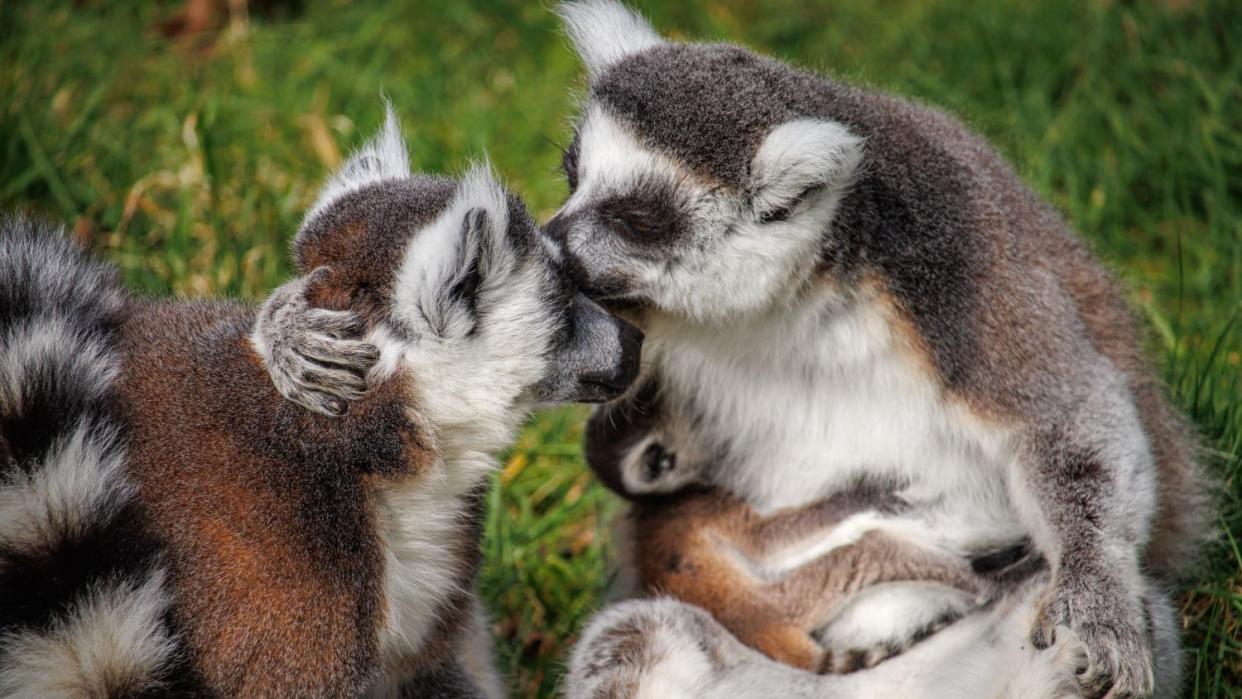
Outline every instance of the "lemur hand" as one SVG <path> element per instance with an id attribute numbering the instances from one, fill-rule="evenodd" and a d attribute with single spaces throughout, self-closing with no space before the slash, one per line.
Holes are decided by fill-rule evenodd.
<path id="1" fill-rule="evenodd" d="M 1042 650 L 1056 642 L 1057 627 L 1067 627 L 1077 635 L 1086 651 L 1086 664 L 1078 671 L 1081 688 L 1086 697 L 1107 697 L 1114 699 L 1150 696 L 1154 689 L 1154 670 L 1151 644 L 1138 595 L 1113 574 L 1087 574 L 1071 569 L 1061 569 L 1038 613 L 1032 635 L 1032 643 Z"/>
<path id="2" fill-rule="evenodd" d="M 325 415 L 339 417 L 347 412 L 349 403 L 362 397 L 366 390 L 366 374 L 379 358 L 378 350 L 371 344 L 355 339 L 362 331 L 358 318 L 351 312 L 309 307 L 306 292 L 329 272 L 327 267 L 320 267 L 304 277 L 292 281 L 275 290 L 261 308 L 252 337 L 252 343 L 266 365 L 277 390 L 288 400 Z"/>

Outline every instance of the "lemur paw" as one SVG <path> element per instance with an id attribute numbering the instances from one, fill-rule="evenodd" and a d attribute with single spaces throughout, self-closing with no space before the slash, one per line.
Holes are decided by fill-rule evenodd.
<path id="1" fill-rule="evenodd" d="M 1140 607 L 1121 585 L 1108 581 L 1093 580 L 1077 582 L 1058 581 L 1040 607 L 1032 633 L 1032 643 L 1041 650 L 1048 648 L 1057 642 L 1058 629 L 1073 631 L 1085 652 L 1085 660 L 1078 668 L 1078 680 L 1083 693 L 1087 698 L 1106 697 L 1113 699 L 1150 696 L 1154 690 L 1154 665 L 1151 646 Z"/>
<path id="2" fill-rule="evenodd" d="M 265 362 L 274 384 L 283 397 L 316 412 L 335 417 L 346 414 L 349 402 L 362 398 L 366 390 L 366 374 L 379 359 L 379 352 L 373 345 L 355 339 L 362 331 L 359 319 L 351 312 L 309 307 L 306 292 L 328 274 L 328 268 L 320 267 L 304 277 L 292 281 L 275 290 L 264 304 L 257 318 L 251 342 Z"/>

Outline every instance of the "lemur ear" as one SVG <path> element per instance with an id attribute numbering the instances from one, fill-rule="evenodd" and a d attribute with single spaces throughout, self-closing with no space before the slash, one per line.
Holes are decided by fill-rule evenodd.
<path id="1" fill-rule="evenodd" d="M 627 56 L 663 43 L 663 39 L 640 14 L 615 0 L 576 0 L 562 3 L 556 9 L 577 52 L 587 67 L 589 75 L 593 78 L 599 75 L 607 68 Z"/>
<path id="2" fill-rule="evenodd" d="M 837 122 L 814 119 L 798 119 L 779 125 L 765 139 L 752 160 L 750 192 L 755 215 L 762 221 L 783 220 L 809 195 L 822 189 L 839 190 L 847 186 L 862 157 L 863 141 Z"/>
<path id="3" fill-rule="evenodd" d="M 512 262 L 507 252 L 508 198 L 488 165 L 473 166 L 461 182 L 451 202 L 437 218 L 414 235 L 405 253 L 394 294 L 394 308 L 413 330 L 444 337 L 465 335 L 474 327 L 479 293 L 493 276 L 502 274 Z"/>
<path id="4" fill-rule="evenodd" d="M 399 120 L 391 105 L 386 105 L 384 124 L 376 135 L 348 159 L 336 173 L 329 178 L 307 216 L 307 221 L 339 197 L 370 184 L 388 179 L 404 178 L 410 175 L 409 157 L 401 131 Z"/>

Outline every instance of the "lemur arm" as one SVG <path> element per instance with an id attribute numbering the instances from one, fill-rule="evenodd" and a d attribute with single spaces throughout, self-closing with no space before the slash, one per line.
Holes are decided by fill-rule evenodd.
<path id="1" fill-rule="evenodd" d="M 1072 407 L 1023 435 L 1024 456 L 1011 483 L 1014 500 L 1052 566 L 1055 578 L 1036 618 L 1031 640 L 1038 649 L 1055 644 L 1058 626 L 1072 629 L 1088 650 L 1089 666 L 1080 678 L 1088 696 L 1148 696 L 1154 684 L 1153 658 L 1140 593 L 1144 588 L 1139 558 L 1154 508 L 1154 474 L 1142 427 L 1123 381 L 1109 366 L 1090 373 L 1092 380 L 1084 381 Z"/>
<path id="2" fill-rule="evenodd" d="M 357 338 L 363 330 L 354 313 L 312 307 L 307 300 L 307 292 L 327 274 L 327 268 L 320 267 L 309 274 L 295 279 L 275 290 L 264 304 L 256 320 L 251 339 L 254 347 L 264 362 L 274 384 L 284 398 L 313 411 L 333 417 L 345 415 L 351 402 L 359 400 L 367 389 L 366 375 L 380 355 L 374 346 Z"/>

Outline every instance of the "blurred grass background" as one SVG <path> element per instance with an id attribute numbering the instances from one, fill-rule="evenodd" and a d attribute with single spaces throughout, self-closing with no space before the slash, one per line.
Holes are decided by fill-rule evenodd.
<path id="1" fill-rule="evenodd" d="M 554 210 L 567 191 L 557 169 L 580 74 L 546 4 L 513 0 L 467 2 L 310 0 L 269 13 L 233 13 L 218 31 L 170 41 L 152 28 L 178 13 L 178 5 L 133 0 L 34 2 L 0 2 L 0 208 L 25 207 L 68 222 L 80 239 L 121 265 L 131 286 L 156 294 L 263 296 L 289 274 L 287 244 L 323 176 L 379 124 L 381 93 L 389 95 L 403 117 L 415 169 L 455 172 L 484 151 L 542 220 Z M 942 106 L 988 135 L 1034 187 L 1057 204 L 1128 284 L 1134 304 L 1151 326 L 1151 349 L 1179 400 L 1203 427 L 1221 483 L 1221 539 L 1180 597 L 1189 649 L 1187 696 L 1210 697 L 1242 694 L 1242 561 L 1238 474 L 1242 449 L 1242 398 L 1239 394 L 1240 334 L 1234 327 L 1242 302 L 1242 42 L 1242 3 L 1227 0 L 923 2 L 724 0 L 686 2 L 639 0 L 636 4 L 672 37 L 735 40 L 791 61 Z M 584 470 L 579 444 L 584 410 L 573 408 L 538 415 L 506 456 L 491 502 L 482 588 L 494 614 L 497 646 L 515 696 L 551 696 L 574 633 L 600 603 L 610 575 L 608 521 L 618 505 Z"/>

